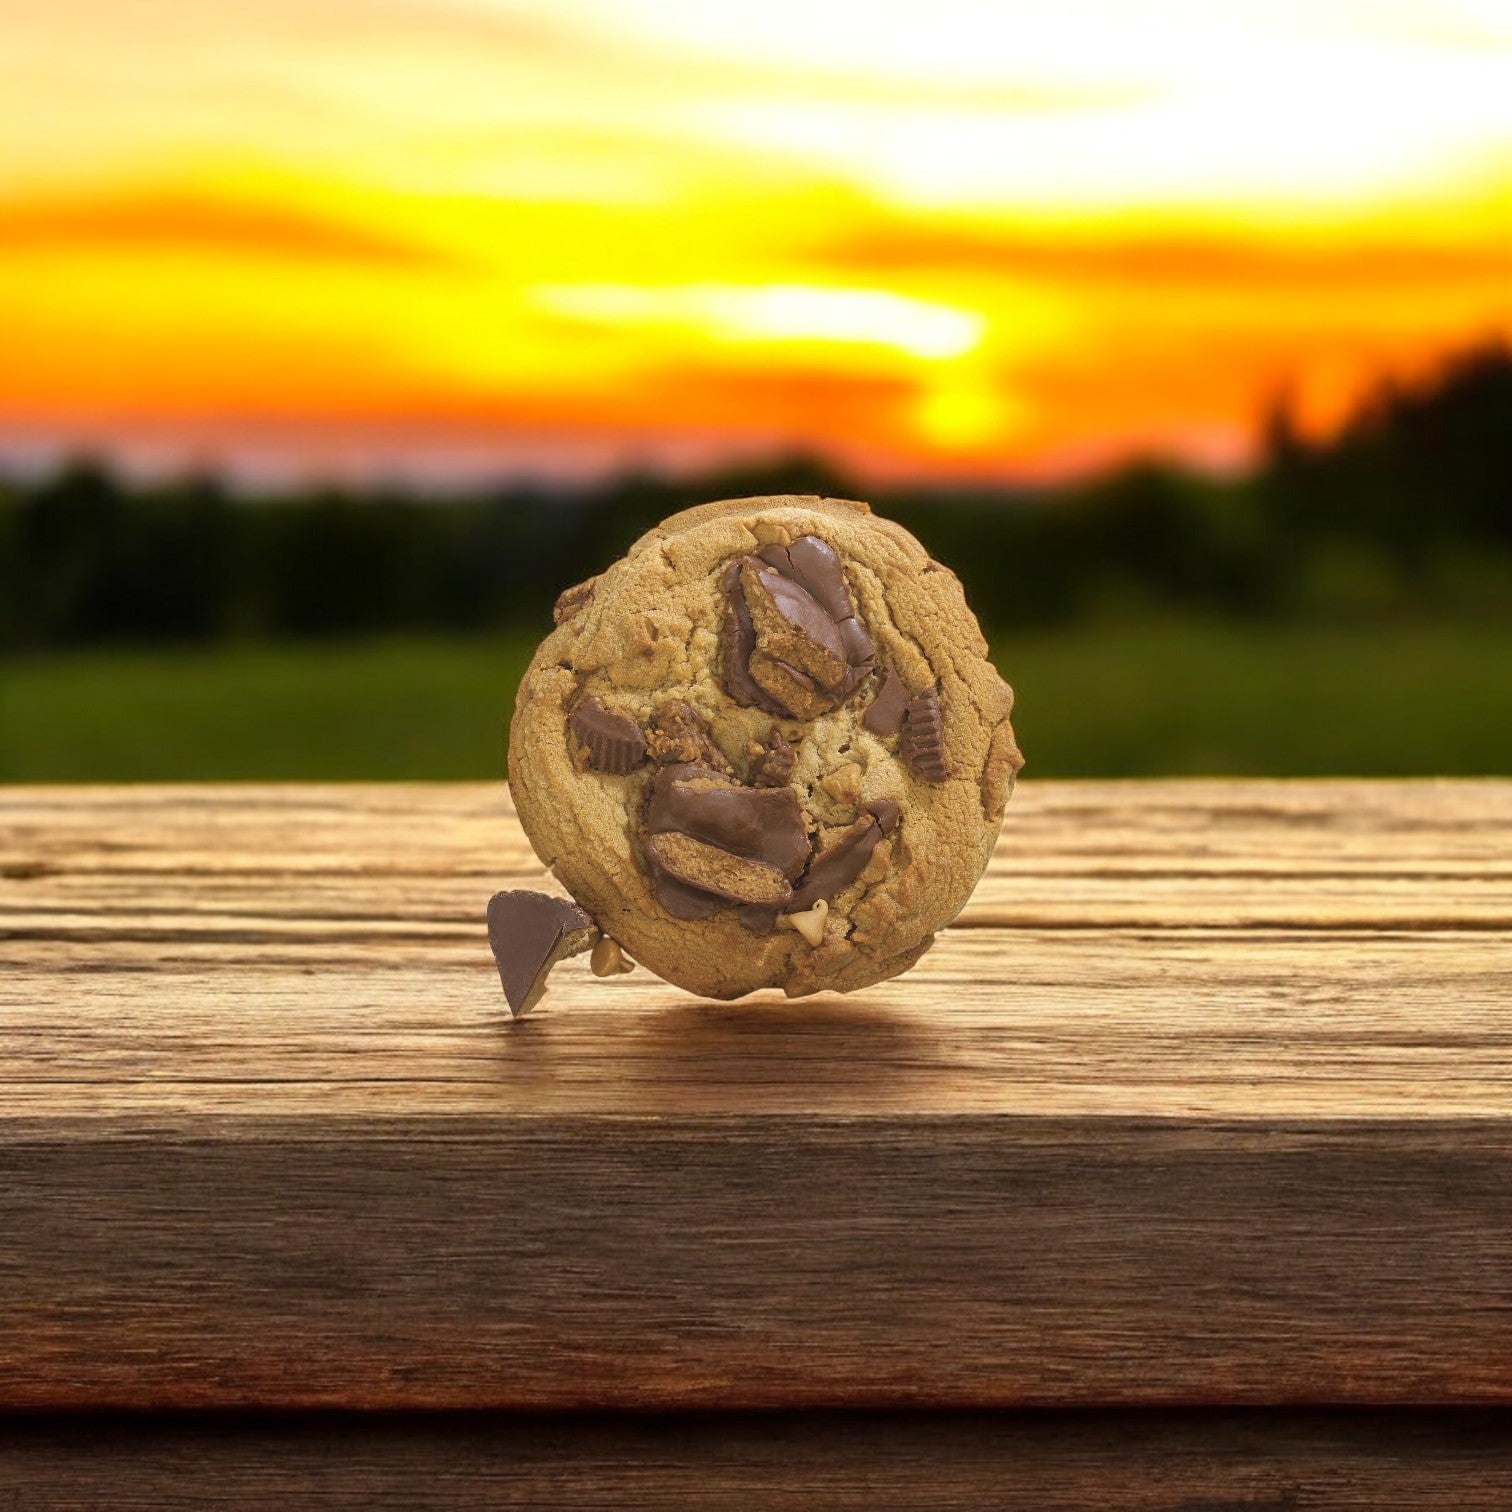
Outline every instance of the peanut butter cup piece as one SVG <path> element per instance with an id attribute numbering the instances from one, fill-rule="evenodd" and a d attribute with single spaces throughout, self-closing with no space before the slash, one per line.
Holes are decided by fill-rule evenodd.
<path id="1" fill-rule="evenodd" d="M 913 696 L 907 703 L 904 717 L 899 751 L 903 760 L 914 773 L 928 782 L 937 783 L 947 780 L 950 774 L 943 747 L 943 719 L 937 690 L 931 688 Z"/>
<path id="2" fill-rule="evenodd" d="M 672 700 L 658 706 L 651 716 L 652 729 L 647 737 L 648 748 L 653 759 L 660 764 L 702 764 L 727 774 L 730 769 L 729 762 L 715 742 L 704 717 L 686 701 Z"/>
<path id="3" fill-rule="evenodd" d="M 736 855 L 722 848 L 674 831 L 649 836 L 645 850 L 654 863 L 682 883 L 730 901 L 753 904 L 782 904 L 793 894 L 791 884 L 779 869 L 766 863 Z"/>
<path id="4" fill-rule="evenodd" d="M 753 623 L 757 651 L 804 674 L 831 691 L 842 681 L 846 668 L 845 648 L 834 620 L 804 588 L 754 559 L 748 559 L 741 571 L 741 586 Z"/>
<path id="5" fill-rule="evenodd" d="M 725 688 L 737 703 L 811 720 L 840 706 L 856 690 L 874 665 L 874 645 L 865 627 L 855 615 L 840 559 L 832 547 L 818 537 L 804 536 L 787 547 L 771 544 L 726 566 L 720 582 L 726 599 L 724 657 Z"/>
<path id="6" fill-rule="evenodd" d="M 645 759 L 647 742 L 637 722 L 629 717 L 606 709 L 597 698 L 587 697 L 580 702 L 571 715 L 571 727 L 587 753 L 589 767 L 609 775 L 625 775 L 633 770 Z"/>

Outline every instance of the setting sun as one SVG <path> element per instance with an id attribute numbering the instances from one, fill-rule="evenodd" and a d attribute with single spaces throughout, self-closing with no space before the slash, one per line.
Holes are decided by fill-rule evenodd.
<path id="1" fill-rule="evenodd" d="M 1146 451 L 1222 466 L 1246 457 L 1265 411 L 1285 394 L 1305 424 L 1324 430 L 1381 376 L 1413 374 L 1459 346 L 1512 328 L 1512 17 L 1497 3 L 1113 3 L 696 3 L 692 0 L 267 0 L 256 7 L 55 0 L 12 8 L 0 44 L 0 272 L 7 358 L 0 372 L 0 447 L 23 457 L 88 446 L 154 467 L 214 459 L 247 469 L 592 472 L 633 461 L 671 465 L 801 446 L 876 478 L 1051 475 Z"/>

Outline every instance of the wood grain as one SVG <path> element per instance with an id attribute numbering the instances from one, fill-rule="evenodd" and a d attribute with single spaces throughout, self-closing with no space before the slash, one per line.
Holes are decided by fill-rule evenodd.
<path id="1" fill-rule="evenodd" d="M 603 1509 L 607 1512 L 781 1512 L 817 1506 L 837 1512 L 1111 1512 L 1503 1512 L 1512 1502 L 1512 1438 L 1505 1416 L 1480 1413 L 1088 1413 L 1076 1414 L 800 1414 L 598 1418 L 482 1415 L 48 1419 L 0 1422 L 0 1507 L 39 1512 L 84 1506 L 156 1512 L 165 1507 L 267 1508 Z"/>
<path id="2" fill-rule="evenodd" d="M 567 962 L 538 1017 L 510 1025 L 483 937 L 482 906 L 494 888 L 540 878 L 499 787 L 0 789 L 0 1403 L 17 1406 L 749 1407 L 753 1406 L 1512 1403 L 1512 782 L 1024 784 L 989 876 L 960 923 L 910 976 L 855 997 L 703 1004 L 638 973 L 606 982 Z"/>

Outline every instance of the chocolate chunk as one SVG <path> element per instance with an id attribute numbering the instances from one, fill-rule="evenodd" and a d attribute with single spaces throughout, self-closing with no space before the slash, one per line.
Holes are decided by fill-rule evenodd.
<path id="1" fill-rule="evenodd" d="M 903 760 L 915 774 L 932 783 L 944 782 L 950 775 L 943 748 L 943 722 L 938 693 L 932 687 L 910 698 L 906 707 L 899 750 Z"/>
<path id="2" fill-rule="evenodd" d="M 553 622 L 558 625 L 573 617 L 591 602 L 596 588 L 596 577 L 573 586 L 563 591 L 556 600 L 553 609 Z"/>
<path id="3" fill-rule="evenodd" d="M 889 666 L 884 673 L 875 695 L 862 717 L 863 727 L 877 736 L 887 737 L 896 735 L 901 731 L 908 699 L 906 687 L 895 670 Z"/>
<path id="4" fill-rule="evenodd" d="M 751 770 L 751 783 L 757 787 L 783 787 L 790 783 L 796 760 L 796 754 L 777 726 L 773 724 L 765 751 L 759 746 L 752 746 L 755 757 Z"/>
<path id="5" fill-rule="evenodd" d="M 652 714 L 652 730 L 647 740 L 651 756 L 659 763 L 704 764 L 723 772 L 730 772 L 729 762 L 713 739 L 707 723 L 701 714 L 686 702 L 675 700 L 659 705 Z"/>
<path id="6" fill-rule="evenodd" d="M 724 849 L 675 831 L 649 836 L 645 850 L 655 866 L 690 886 L 734 902 L 780 905 L 793 895 L 790 882 L 776 867 L 735 855 Z"/>
<path id="7" fill-rule="evenodd" d="M 646 756 L 647 742 L 638 724 L 628 716 L 607 710 L 595 697 L 583 698 L 574 710 L 570 720 L 573 731 L 588 753 L 590 768 L 607 774 L 623 775 L 633 771 Z"/>
<path id="8" fill-rule="evenodd" d="M 707 768 L 675 765 L 662 767 L 651 782 L 644 827 L 648 836 L 675 831 L 742 857 L 772 866 L 790 880 L 798 875 L 811 850 L 796 793 L 790 788 L 746 788 Z"/>
<path id="9" fill-rule="evenodd" d="M 496 893 L 489 901 L 487 912 L 489 940 L 507 1002 L 515 1018 L 526 1015 L 543 996 L 549 972 L 560 960 L 589 949 L 598 933 L 591 917 L 574 902 L 534 891 L 515 890 Z"/>
<path id="10" fill-rule="evenodd" d="M 840 706 L 853 693 L 873 667 L 874 643 L 854 612 L 840 560 L 832 547 L 818 537 L 804 536 L 787 547 L 772 544 L 727 565 L 720 581 L 726 600 L 724 657 L 725 689 L 738 704 L 811 720 Z"/>
<path id="11" fill-rule="evenodd" d="M 811 907 L 820 900 L 831 900 L 855 881 L 870 860 L 877 844 L 897 827 L 901 814 L 899 806 L 891 799 L 879 799 L 865 805 L 862 815 L 835 841 L 814 857 L 801 886 L 794 890 L 789 901 L 777 907 L 753 905 L 740 909 L 739 918 L 745 926 L 759 933 L 768 933 L 773 929 L 780 914 L 797 912 Z"/>

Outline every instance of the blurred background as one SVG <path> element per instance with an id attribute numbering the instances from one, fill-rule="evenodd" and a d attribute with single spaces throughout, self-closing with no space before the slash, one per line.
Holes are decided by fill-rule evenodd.
<path id="1" fill-rule="evenodd" d="M 1009 681 L 1031 775 L 1210 773 L 1508 773 L 1512 757 L 1512 12 L 1503 0 L 929 0 L 257 0 L 8 0 L 0 33 L 0 780 L 498 776 L 514 684 L 561 588 L 603 567 L 657 518 L 693 500 L 796 489 L 862 497 L 901 519 L 959 573 Z"/>

